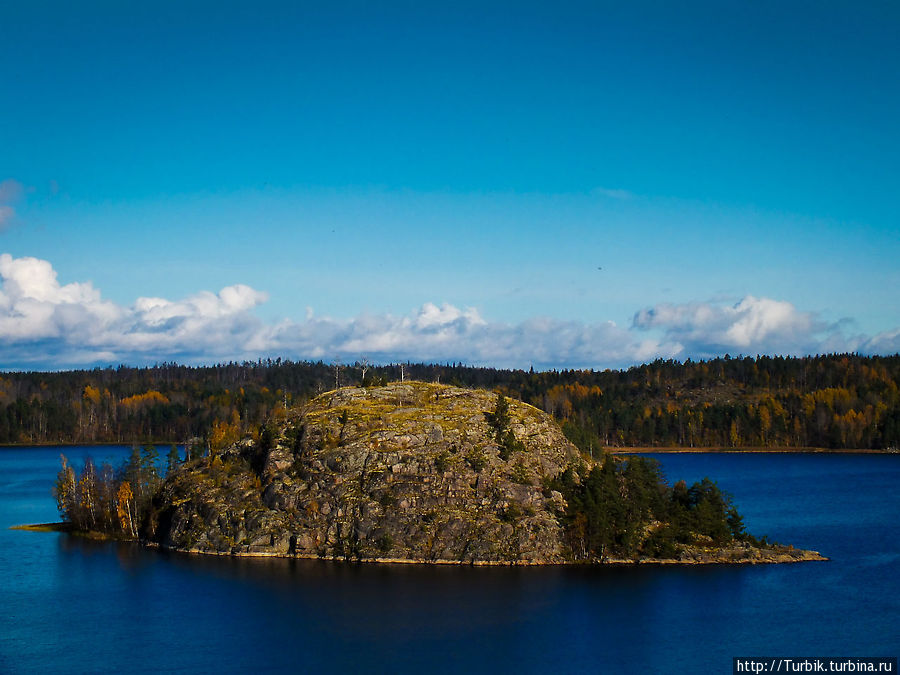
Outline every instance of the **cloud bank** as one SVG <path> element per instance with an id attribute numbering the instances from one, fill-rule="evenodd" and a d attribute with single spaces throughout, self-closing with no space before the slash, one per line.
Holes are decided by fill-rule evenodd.
<path id="1" fill-rule="evenodd" d="M 1 254 L 0 267 L 0 369 L 54 369 L 125 363 L 138 365 L 166 361 L 197 364 L 271 357 L 354 361 L 362 357 L 377 362 L 399 361 L 460 362 L 501 367 L 570 368 L 622 367 L 659 358 L 710 358 L 728 353 L 800 355 L 838 351 L 886 354 L 900 352 L 900 329 L 873 336 L 846 336 L 841 324 L 828 325 L 812 313 L 800 311 L 787 301 L 747 296 L 734 304 L 707 302 L 658 305 L 637 311 L 629 328 L 610 322 L 589 323 L 535 317 L 513 324 L 491 321 L 475 309 L 428 302 L 405 316 L 364 314 L 350 319 L 318 317 L 308 310 L 305 319 L 266 324 L 252 310 L 267 301 L 268 295 L 242 284 L 229 286 L 216 293 L 203 291 L 178 301 L 144 296 L 127 307 L 103 299 L 90 282 L 60 284 L 49 261 Z"/>

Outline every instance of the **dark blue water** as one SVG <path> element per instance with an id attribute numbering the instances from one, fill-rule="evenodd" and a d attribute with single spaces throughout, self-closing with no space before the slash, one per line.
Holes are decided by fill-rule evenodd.
<path id="1" fill-rule="evenodd" d="M 8 530 L 12 524 L 53 521 L 57 516 L 50 489 L 58 469 L 58 449 L 0 449 L 0 672 L 240 672 L 244 671 L 415 672 L 731 672 L 731 656 L 767 655 L 897 656 L 900 645 L 900 455 L 658 455 L 670 481 L 710 476 L 735 497 L 750 531 L 829 555 L 830 563 L 735 567 L 547 568 L 513 569 L 361 565 L 308 561 L 196 557 L 148 550 L 132 545 L 90 542 L 58 534 Z M 126 448 L 65 449 L 77 467 L 85 454 L 119 463 L 130 451 Z"/>

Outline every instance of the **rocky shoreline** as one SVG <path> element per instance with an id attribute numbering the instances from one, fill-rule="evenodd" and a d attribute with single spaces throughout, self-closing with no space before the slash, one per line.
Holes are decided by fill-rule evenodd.
<path id="1" fill-rule="evenodd" d="M 600 565 L 623 566 L 656 565 L 739 565 L 780 564 L 818 561 L 822 562 L 831 560 L 816 551 L 779 546 L 768 548 L 746 547 L 725 548 L 697 548 L 686 551 L 680 558 L 641 558 L 637 559 L 607 558 L 602 560 L 551 562 L 521 560 L 507 561 L 468 561 L 445 559 L 413 559 L 384 557 L 364 558 L 352 562 L 396 565 L 407 564 L 507 567 L 511 566 L 534 567 L 561 565 Z M 297 554 L 291 555 L 267 551 L 215 551 L 195 549 L 169 549 L 154 543 L 142 542 L 146 546 L 185 554 L 256 558 L 278 558 L 347 562 L 345 557 L 308 554 Z"/>
<path id="2" fill-rule="evenodd" d="M 666 566 L 673 565 L 691 566 L 696 565 L 740 565 L 783 564 L 818 561 L 823 562 L 831 560 L 815 551 L 798 549 L 785 550 L 767 549 L 756 549 L 741 556 L 714 550 L 692 553 L 690 557 L 676 558 L 647 558 L 635 559 L 609 558 L 604 560 L 547 562 L 524 560 L 501 561 L 475 560 L 467 561 L 443 559 L 412 559 L 379 557 L 355 559 L 351 562 L 371 564 L 404 565 L 445 565 L 487 567 L 532 567 L 598 565 L 621 566 L 662 565 Z M 336 562 L 348 562 L 345 557 L 304 554 L 289 555 L 264 551 L 250 552 L 223 552 L 203 550 L 164 549 L 183 554 L 251 558 L 275 558 L 317 560 Z M 158 544 L 145 544 L 151 547 L 160 548 Z"/>
<path id="3" fill-rule="evenodd" d="M 682 558 L 646 558 L 634 559 L 612 558 L 583 562 L 546 562 L 521 560 L 511 561 L 467 561 L 444 559 L 415 559 L 380 557 L 358 559 L 353 562 L 394 565 L 441 565 L 505 567 L 542 567 L 558 565 L 582 565 L 586 564 L 620 566 L 655 565 L 735 565 L 778 564 L 830 560 L 817 552 L 789 547 L 765 548 L 746 547 L 727 550 L 711 548 L 692 551 Z M 169 548 L 153 542 L 126 540 L 95 531 L 75 531 L 68 522 L 51 523 L 29 524 L 12 526 L 8 529 L 36 532 L 57 532 L 102 541 L 119 541 L 137 543 L 148 548 L 152 548 L 190 555 L 251 558 L 273 558 L 319 560 L 338 562 L 347 562 L 345 557 L 333 556 L 329 557 L 311 554 L 286 554 L 269 551 L 243 551 L 239 550 L 223 551 Z"/>

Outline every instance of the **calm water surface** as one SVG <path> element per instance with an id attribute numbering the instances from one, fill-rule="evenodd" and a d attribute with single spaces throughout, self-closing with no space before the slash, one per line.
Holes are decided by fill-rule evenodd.
<path id="1" fill-rule="evenodd" d="M 57 520 L 51 489 L 58 467 L 59 448 L 12 449 L 0 447 L 0 672 L 227 672 L 252 671 L 493 672 L 731 672 L 732 655 L 898 656 L 900 644 L 900 455 L 657 455 L 670 481 L 710 476 L 735 497 L 749 531 L 826 554 L 831 562 L 767 566 L 683 568 L 672 567 L 510 569 L 364 565 L 306 561 L 198 557 L 147 550 L 133 545 L 88 542 L 58 534 L 8 530 L 10 525 Z M 76 467 L 86 455 L 120 464 L 129 448 L 65 448 Z"/>

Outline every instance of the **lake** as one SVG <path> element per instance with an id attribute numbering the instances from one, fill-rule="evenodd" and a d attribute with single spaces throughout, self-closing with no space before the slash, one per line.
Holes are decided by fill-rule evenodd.
<path id="1" fill-rule="evenodd" d="M 897 656 L 900 645 L 900 455 L 808 454 L 656 454 L 670 482 L 711 477 L 735 498 L 749 532 L 820 552 L 832 560 L 783 566 L 478 568 L 448 566 L 380 565 L 273 559 L 238 559 L 167 553 L 129 544 L 93 542 L 61 534 L 9 530 L 11 525 L 59 520 L 51 490 L 63 451 L 78 469 L 85 456 L 119 465 L 130 448 L 0 448 L 0 672 L 241 672 L 245 671 L 354 672 L 692 672 L 731 672 L 732 656 Z"/>

